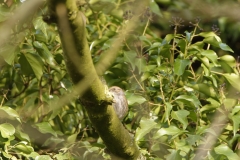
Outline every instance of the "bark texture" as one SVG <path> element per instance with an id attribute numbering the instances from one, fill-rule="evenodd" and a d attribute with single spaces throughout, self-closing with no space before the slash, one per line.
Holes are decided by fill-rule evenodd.
<path id="1" fill-rule="evenodd" d="M 121 122 L 117 116 L 112 105 L 113 101 L 112 97 L 109 97 L 105 91 L 105 87 L 100 80 L 94 67 L 86 37 L 85 22 L 83 14 L 79 11 L 76 4 L 76 0 L 49 0 L 49 12 L 51 16 L 56 18 L 50 18 L 57 21 L 58 27 L 64 52 L 65 60 L 67 67 L 69 73 L 71 77 L 74 84 L 82 83 L 86 84 L 84 90 L 84 94 L 80 95 L 80 99 L 84 106 L 85 106 L 91 121 L 94 126 L 110 152 L 116 156 L 123 159 L 136 159 L 139 157 L 140 153 L 134 139 L 123 126 Z"/>

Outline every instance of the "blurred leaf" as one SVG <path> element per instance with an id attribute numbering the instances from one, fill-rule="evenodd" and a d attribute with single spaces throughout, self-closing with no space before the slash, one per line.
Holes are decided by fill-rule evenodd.
<path id="1" fill-rule="evenodd" d="M 236 133 L 239 129 L 240 120 L 240 116 L 239 115 L 235 115 L 229 118 L 231 118 L 233 122 L 233 133 L 235 137 Z"/>
<path id="2" fill-rule="evenodd" d="M 54 160 L 48 155 L 38 155 L 40 156 L 36 156 L 35 160 Z"/>
<path id="3" fill-rule="evenodd" d="M 19 116 L 17 112 L 13 109 L 7 106 L 2 106 L 4 107 L 0 107 L 0 117 L 4 119 L 6 118 L 9 119 L 15 119 L 19 121 L 21 123 L 20 117 Z"/>
<path id="4" fill-rule="evenodd" d="M 7 64 L 12 65 L 14 60 L 16 56 L 19 51 L 20 50 L 16 50 L 17 47 L 12 46 L 14 45 L 10 45 L 6 44 L 8 45 L 1 46 L 0 51 L 0 57 L 2 57 L 6 63 L 9 63 Z M 1 67 L 1 63 L 0 65 Z"/>
<path id="5" fill-rule="evenodd" d="M 135 104 L 136 103 L 141 104 L 147 101 L 146 100 L 143 96 L 142 96 L 134 94 L 135 93 L 126 92 L 126 97 L 128 101 L 128 104 L 131 105 Z"/>
<path id="6" fill-rule="evenodd" d="M 153 119 L 148 119 L 143 117 L 140 122 L 140 126 L 141 127 L 137 128 L 135 138 L 136 141 L 138 141 L 144 136 L 152 130 L 157 124 Z"/>
<path id="7" fill-rule="evenodd" d="M 225 144 L 222 144 L 214 148 L 214 151 L 218 154 L 224 155 L 230 160 L 235 160 L 240 159 L 240 157 L 235 153 Z"/>
<path id="8" fill-rule="evenodd" d="M 183 124 L 183 129 L 185 130 L 188 124 L 187 116 L 191 113 L 190 112 L 186 110 L 180 110 L 176 111 L 172 111 L 171 115 L 172 117 L 173 118 L 177 120 Z"/>
<path id="9" fill-rule="evenodd" d="M 57 136 L 56 131 L 55 133 L 55 129 L 54 131 L 52 127 L 48 122 L 43 122 L 41 123 L 35 124 L 35 125 L 41 133 L 49 133 L 55 136 Z"/>
<path id="10" fill-rule="evenodd" d="M 13 150 L 21 154 L 24 153 L 25 154 L 29 154 L 34 151 L 33 147 L 30 146 L 25 144 L 26 143 L 21 142 L 15 145 L 14 146 Z"/>
<path id="11" fill-rule="evenodd" d="M 195 85 L 190 84 L 186 84 L 186 86 L 190 87 L 206 95 L 207 96 L 214 98 L 217 98 L 217 96 L 216 92 L 212 86 L 204 83 L 199 83 L 201 84 L 193 84 Z"/>
<path id="12" fill-rule="evenodd" d="M 176 150 L 170 149 L 170 154 L 166 156 L 166 160 L 182 160 L 182 156 L 180 154 L 180 150 Z"/>
<path id="13" fill-rule="evenodd" d="M 145 58 L 136 58 L 136 66 L 138 69 L 140 75 L 144 70 L 146 65 L 146 61 Z"/>
<path id="14" fill-rule="evenodd" d="M 151 1 L 150 4 L 150 10 L 157 15 L 161 17 L 162 17 L 162 15 L 158 5 L 155 1 Z"/>
<path id="15" fill-rule="evenodd" d="M 21 140 L 24 141 L 30 142 L 30 138 L 29 138 L 28 134 L 22 132 L 18 129 L 19 130 L 16 130 L 15 136 Z"/>
<path id="16" fill-rule="evenodd" d="M 0 131 L 3 138 L 8 138 L 14 134 L 15 132 L 15 130 L 14 126 L 8 123 L 2 123 L 4 124 L 0 124 Z"/>
<path id="17" fill-rule="evenodd" d="M 169 126 L 168 128 L 162 128 L 157 131 L 153 137 L 155 139 L 157 139 L 164 135 L 178 136 L 179 135 L 185 132 L 185 131 L 180 130 L 180 129 L 175 126 L 171 126 L 173 125 Z"/>
<path id="18" fill-rule="evenodd" d="M 136 67 L 135 60 L 136 62 L 137 53 L 134 51 L 126 51 L 128 52 L 124 52 L 124 57 L 125 61 L 130 63 L 133 70 L 135 70 L 135 65 Z"/>
<path id="19" fill-rule="evenodd" d="M 229 65 L 231 67 L 236 67 L 236 61 L 234 57 L 230 55 L 225 55 L 218 58 L 219 61 L 223 61 Z"/>
<path id="20" fill-rule="evenodd" d="M 96 11 L 101 11 L 105 13 L 106 14 L 110 13 L 110 12 L 116 8 L 116 4 L 111 0 L 104 0 L 98 1 L 94 0 L 90 0 L 89 3 L 90 4 L 91 4 L 92 11 L 93 9 L 96 13 Z"/>
<path id="21" fill-rule="evenodd" d="M 239 75 L 233 73 L 229 74 L 220 74 L 223 75 L 232 86 L 240 92 L 240 84 L 239 86 L 240 79 L 240 75 Z"/>

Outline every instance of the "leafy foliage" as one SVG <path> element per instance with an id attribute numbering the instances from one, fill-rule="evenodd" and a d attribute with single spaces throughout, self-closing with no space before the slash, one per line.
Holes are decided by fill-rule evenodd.
<path id="1" fill-rule="evenodd" d="M 138 27 L 124 43 L 113 65 L 105 72 L 104 76 L 109 86 L 116 85 L 125 88 L 130 110 L 124 121 L 126 128 L 134 134 L 135 140 L 141 149 L 142 153 L 149 159 L 188 159 L 193 158 L 198 147 L 207 143 L 205 136 L 209 134 L 219 137 L 207 155 L 207 159 L 239 159 L 239 120 L 240 108 L 239 96 L 240 68 L 232 54 L 233 50 L 213 31 L 201 32 L 199 19 L 190 24 L 194 27 L 182 33 L 178 31 L 183 21 L 179 18 L 173 18 L 173 33 L 167 35 L 161 39 L 149 26 L 152 18 L 163 16 L 155 1 L 151 1 L 148 7 L 142 12 Z M 105 151 L 105 146 L 91 125 L 85 110 L 79 103 L 77 98 L 62 107 L 51 107 L 67 94 L 72 94 L 73 86 L 66 70 L 60 42 L 55 26 L 50 26 L 43 22 L 41 16 L 35 15 L 31 22 L 25 24 L 26 28 L 19 26 L 14 30 L 10 41 L 0 48 L 0 56 L 5 61 L 5 65 L 1 66 L 0 73 L 1 102 L 0 109 L 0 154 L 3 159 L 17 158 L 52 159 L 111 159 Z M 119 31 L 124 29 L 134 14 L 130 6 L 134 5 L 120 1 L 110 1 L 106 0 L 80 4 L 80 9 L 86 14 L 88 22 L 86 27 L 89 35 L 88 39 L 90 46 L 94 63 L 98 62 L 102 54 L 108 50 Z M 9 18 L 9 14 L 19 3 L 14 3 L 11 9 L 5 4 L 1 6 L 1 23 Z M 227 123 L 221 125 L 213 122 L 216 111 L 228 117 Z M 222 132 L 219 136 L 211 125 L 222 127 Z M 227 54 L 219 56 L 216 50 L 223 50 Z M 198 68 L 193 67 L 197 63 L 201 63 Z"/>

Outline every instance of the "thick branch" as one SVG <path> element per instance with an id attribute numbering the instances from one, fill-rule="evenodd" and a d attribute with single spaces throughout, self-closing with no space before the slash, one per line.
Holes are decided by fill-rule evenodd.
<path id="1" fill-rule="evenodd" d="M 88 113 L 90 119 L 93 124 L 106 145 L 110 152 L 122 158 L 127 159 L 136 159 L 139 155 L 139 151 L 133 139 L 128 132 L 124 127 L 116 115 L 108 97 L 106 96 L 104 87 L 99 78 L 97 74 L 92 61 L 90 52 L 86 37 L 85 25 L 82 13 L 78 11 L 75 0 L 51 0 L 49 4 L 50 12 L 52 13 L 56 13 L 58 21 L 59 32 L 61 39 L 67 66 L 70 75 L 75 85 L 76 84 L 81 81 L 85 81 L 88 88 L 84 94 L 79 96 L 85 106 Z"/>

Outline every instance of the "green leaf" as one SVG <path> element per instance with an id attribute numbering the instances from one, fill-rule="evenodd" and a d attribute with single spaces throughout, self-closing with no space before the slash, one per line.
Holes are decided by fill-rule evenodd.
<path id="1" fill-rule="evenodd" d="M 37 30 L 41 30 L 42 32 L 45 36 L 46 38 L 47 36 L 47 29 L 48 25 L 44 22 L 41 16 L 37 17 L 35 20 L 34 18 L 33 25 L 34 23 L 34 28 Z"/>
<path id="2" fill-rule="evenodd" d="M 161 17 L 162 17 L 162 15 L 160 9 L 158 5 L 155 1 L 151 1 L 150 4 L 150 10 L 157 15 Z"/>
<path id="3" fill-rule="evenodd" d="M 75 142 L 77 137 L 79 133 L 75 133 L 77 134 L 73 134 L 69 136 L 68 135 L 67 142 L 69 144 L 71 144 Z"/>
<path id="4" fill-rule="evenodd" d="M 174 65 L 174 74 L 175 74 L 179 76 L 181 76 L 184 72 L 186 68 L 190 63 L 190 60 L 188 60 L 176 59 Z"/>
<path id="5" fill-rule="evenodd" d="M 200 109 L 200 112 L 209 111 L 213 110 L 220 107 L 220 103 L 216 100 L 211 98 L 209 98 L 206 100 L 210 103 L 205 105 Z"/>
<path id="6" fill-rule="evenodd" d="M 232 86 L 233 87 L 239 91 L 240 93 L 240 84 L 239 86 L 240 79 L 240 75 L 235 74 L 231 73 L 232 74 L 220 74 L 223 75 Z"/>
<path id="7" fill-rule="evenodd" d="M 60 70 L 58 66 L 57 68 L 57 63 L 54 58 L 50 51 L 49 51 L 47 47 L 44 43 L 40 43 L 36 41 L 34 41 L 33 44 L 36 49 L 41 56 L 53 69 Z"/>
<path id="8" fill-rule="evenodd" d="M 165 120 L 164 122 L 169 121 L 169 116 L 172 110 L 172 104 L 167 102 L 166 104 L 165 102 L 166 108 L 166 110 L 164 114 Z"/>
<path id="9" fill-rule="evenodd" d="M 144 71 L 146 64 L 146 59 L 144 58 L 136 58 L 136 66 L 138 69 L 139 74 L 140 74 Z"/>
<path id="10" fill-rule="evenodd" d="M 33 147 L 30 146 L 25 144 L 24 142 L 21 142 L 15 145 L 14 146 L 13 150 L 21 154 L 29 154 L 34 151 Z"/>
<path id="11" fill-rule="evenodd" d="M 170 135 L 175 137 L 185 132 L 181 130 L 175 126 L 171 126 L 173 125 L 169 126 L 168 128 L 163 128 L 159 129 L 155 135 L 152 137 L 155 139 L 157 139 L 162 136 L 166 135 Z"/>
<path id="12" fill-rule="evenodd" d="M 212 86 L 204 83 L 199 83 L 201 84 L 193 84 L 195 85 L 190 84 L 186 84 L 186 86 L 190 87 L 204 94 L 208 97 L 216 98 L 217 97 L 216 92 Z"/>
<path id="13" fill-rule="evenodd" d="M 149 45 L 151 46 L 152 44 L 150 40 L 148 40 L 146 36 L 139 36 L 139 39 L 144 42 L 145 42 Z"/>
<path id="14" fill-rule="evenodd" d="M 108 14 L 113 10 L 116 8 L 116 4 L 113 2 L 111 1 L 113 0 L 104 0 L 98 1 L 93 0 L 89 1 L 89 4 L 91 4 L 92 11 L 93 9 L 96 13 L 98 10 L 100 13 L 100 11 L 106 14 Z"/>
<path id="15" fill-rule="evenodd" d="M 187 116 L 191 113 L 190 112 L 186 110 L 181 110 L 177 111 L 172 111 L 171 115 L 172 117 L 173 118 L 177 120 L 183 124 L 183 129 L 185 130 L 188 124 Z"/>
<path id="16" fill-rule="evenodd" d="M 217 37 L 212 36 L 210 37 L 203 38 L 205 39 L 202 41 L 213 46 L 218 47 L 219 47 L 219 43 L 221 43 L 215 38 Z"/>
<path id="17" fill-rule="evenodd" d="M 157 124 L 153 119 L 148 119 L 143 117 L 140 122 L 140 126 L 141 127 L 137 128 L 135 138 L 136 141 L 138 141 L 144 136 L 152 130 Z"/>
<path id="18" fill-rule="evenodd" d="M 237 64 L 235 58 L 233 56 L 229 55 L 225 55 L 218 58 L 219 61 L 222 61 L 226 63 L 231 67 L 236 67 Z"/>
<path id="19" fill-rule="evenodd" d="M 0 131 L 3 138 L 8 138 L 14 134 L 15 132 L 15 130 L 14 126 L 8 123 L 2 123 L 4 124 L 0 124 Z"/>
<path id="20" fill-rule="evenodd" d="M 128 101 L 128 104 L 131 105 L 135 104 L 136 103 L 141 104 L 145 102 L 146 102 L 146 100 L 143 96 L 134 94 L 135 93 L 126 92 L 126 97 Z"/>
<path id="21" fill-rule="evenodd" d="M 225 51 L 229 51 L 233 53 L 235 52 L 226 44 L 224 43 L 219 43 L 220 48 Z"/>
<path id="22" fill-rule="evenodd" d="M 48 155 L 38 155 L 40 156 L 36 156 L 35 160 L 54 160 Z"/>
<path id="23" fill-rule="evenodd" d="M 182 156 L 180 154 L 180 150 L 176 150 L 170 149 L 169 148 L 170 154 L 166 156 L 166 160 L 182 160 Z"/>
<path id="24" fill-rule="evenodd" d="M 125 61 L 130 63 L 133 70 L 135 70 L 135 65 L 136 67 L 135 63 L 137 55 L 138 54 L 134 51 L 126 51 L 128 52 L 124 52 L 124 59 Z"/>
<path id="25" fill-rule="evenodd" d="M 218 57 L 216 53 L 212 50 L 206 50 L 202 52 L 201 51 L 201 55 L 205 56 L 206 57 L 215 65 L 217 65 L 217 61 Z"/>
<path id="26" fill-rule="evenodd" d="M 30 142 L 30 138 L 29 138 L 28 134 L 24 133 L 19 130 L 16 130 L 15 136 L 21 140 L 24 141 Z"/>
<path id="27" fill-rule="evenodd" d="M 20 118 L 17 112 L 13 109 L 7 106 L 2 106 L 4 107 L 0 107 L 0 117 L 4 119 L 6 118 L 9 119 L 15 119 L 19 121 L 20 122 L 21 122 Z"/>
<path id="28" fill-rule="evenodd" d="M 239 129 L 240 120 L 240 116 L 239 115 L 235 115 L 231 117 L 231 118 L 233 122 L 233 133 L 235 137 L 236 133 Z"/>
<path id="29" fill-rule="evenodd" d="M 181 95 L 177 97 L 176 100 L 176 101 L 180 101 L 184 103 L 186 104 L 184 105 L 192 105 L 193 104 L 195 108 L 198 108 L 201 104 L 199 100 L 196 96 L 192 95 Z"/>
<path id="30" fill-rule="evenodd" d="M 43 73 L 43 68 L 44 64 L 41 59 L 39 55 L 30 53 L 23 53 L 25 54 L 21 54 L 19 61 L 19 62 L 21 65 L 21 70 L 22 70 L 24 74 L 28 75 L 35 74 L 35 75 L 39 81 L 39 79 L 40 79 Z"/>
<path id="31" fill-rule="evenodd" d="M 2 57 L 6 63 L 9 63 L 7 64 L 12 65 L 16 56 L 19 51 L 20 50 L 16 50 L 16 47 L 12 46 L 14 45 L 9 45 L 7 44 L 3 46 L 1 46 L 0 51 L 0 58 Z M 0 65 L 1 67 L 1 63 Z"/>
<path id="32" fill-rule="evenodd" d="M 221 42 L 221 38 L 220 37 L 215 34 L 217 33 L 215 33 L 211 31 L 212 32 L 202 32 L 197 35 L 207 38 L 205 37 L 215 37 L 215 39 L 219 42 Z"/>
<path id="33" fill-rule="evenodd" d="M 41 123 L 35 124 L 35 125 L 41 133 L 49 133 L 55 136 L 57 136 L 56 131 L 55 133 L 55 129 L 54 131 L 52 127 L 48 122 L 43 122 Z"/>
<path id="34" fill-rule="evenodd" d="M 222 144 L 214 148 L 214 150 L 217 154 L 224 155 L 230 160 L 236 160 L 240 159 L 240 157 L 235 153 L 225 144 Z"/>

